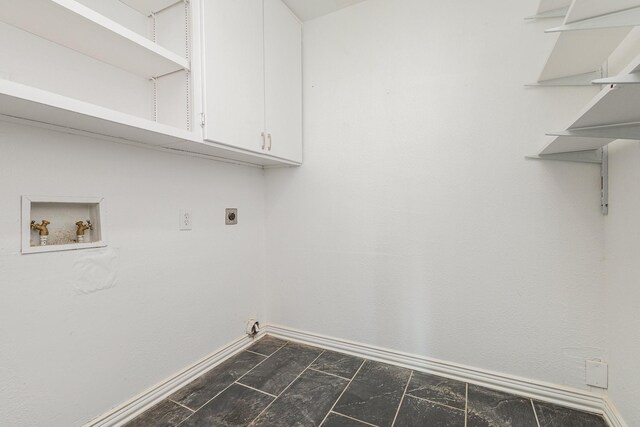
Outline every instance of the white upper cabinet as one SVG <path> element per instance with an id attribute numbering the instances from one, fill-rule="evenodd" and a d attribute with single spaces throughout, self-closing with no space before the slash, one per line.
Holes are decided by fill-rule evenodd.
<path id="1" fill-rule="evenodd" d="M 279 0 L 264 0 L 265 82 L 265 118 L 267 137 L 267 149 L 271 155 L 295 161 L 302 162 L 302 39 L 301 26 L 297 19 L 287 7 Z"/>
<path id="2" fill-rule="evenodd" d="M 261 0 L 210 0 L 203 2 L 204 75 L 205 129 L 204 138 L 209 141 L 260 152 L 263 142 L 262 134 L 265 128 L 264 119 L 264 59 L 263 36 L 263 5 Z"/>
<path id="3" fill-rule="evenodd" d="M 302 160 L 302 118 L 301 24 L 288 8 L 279 0 L 212 0 L 203 3 L 204 109 L 205 115 L 204 140 L 247 150 L 264 155 L 299 164 Z"/>

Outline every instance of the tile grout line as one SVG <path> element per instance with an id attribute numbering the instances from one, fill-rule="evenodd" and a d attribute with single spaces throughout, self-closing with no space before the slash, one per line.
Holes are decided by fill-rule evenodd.
<path id="1" fill-rule="evenodd" d="M 402 404 L 407 393 L 408 388 L 414 373 L 413 369 L 412 371 L 411 369 L 410 374 L 410 375 L 404 390 L 403 393 L 402 397 L 400 401 L 395 415 L 393 421 L 391 425 L 392 427 L 395 426 L 396 421 L 399 413 L 402 406 Z"/>
<path id="2" fill-rule="evenodd" d="M 259 366 L 279 351 L 286 346 L 288 342 L 286 342 L 274 352 L 271 355 L 267 356 L 261 361 L 248 371 L 235 380 L 234 383 L 235 383 L 239 381 Z M 257 354 L 263 356 L 262 354 L 256 353 Z"/>
<path id="3" fill-rule="evenodd" d="M 273 403 L 289 389 L 293 383 L 297 381 L 318 358 L 327 351 L 323 349 L 321 352 L 304 370 L 279 393 L 277 397 L 270 402 L 260 413 L 260 414 L 249 423 L 248 426 L 251 426 L 262 414 L 266 412 Z"/>
<path id="4" fill-rule="evenodd" d="M 535 407 L 533 400 L 534 399 L 530 399 L 532 407 L 536 421 L 538 427 L 540 427 L 540 424 Z"/>
<path id="5" fill-rule="evenodd" d="M 351 417 L 335 411 L 330 411 L 329 415 L 330 414 L 332 413 L 340 416 L 346 418 L 374 427 L 378 427 L 378 426 L 361 420 Z"/>
<path id="6" fill-rule="evenodd" d="M 466 383 L 465 398 L 465 407 L 464 426 L 467 427 L 468 423 L 468 395 L 469 385 L 470 384 Z"/>
<path id="7" fill-rule="evenodd" d="M 236 381 L 237 382 L 233 383 L 244 387 L 269 396 L 275 398 L 277 398 L 277 396 L 263 391 L 256 388 L 252 387 L 240 382 Z"/>
<path id="8" fill-rule="evenodd" d="M 192 413 L 196 412 L 194 410 L 182 404 L 171 399 L 167 398 L 167 400 L 186 409 L 192 412 Z"/>
<path id="9" fill-rule="evenodd" d="M 365 359 L 360 366 L 342 392 L 338 397 L 331 408 L 322 421 L 319 426 L 322 426 L 328 417 L 330 413 L 334 411 L 334 409 L 338 402 L 344 394 L 358 374 L 366 362 L 367 360 Z"/>
<path id="10" fill-rule="evenodd" d="M 321 373 L 335 377 L 345 380 L 349 381 L 352 379 L 344 377 L 334 374 L 316 369 L 310 367 L 306 369 L 309 370 Z"/>
<path id="11" fill-rule="evenodd" d="M 412 395 L 408 393 L 404 396 L 413 398 L 419 400 L 428 402 L 435 405 L 444 407 L 458 411 L 463 411 L 466 409 L 462 409 L 451 406 L 433 401 L 428 399 Z"/>
<path id="12" fill-rule="evenodd" d="M 268 355 L 261 353 L 249 350 L 244 350 L 247 352 L 262 356 L 266 357 L 270 357 L 270 355 Z M 276 350 L 277 351 L 280 349 Z"/>
<path id="13" fill-rule="evenodd" d="M 227 390 L 237 382 L 267 360 L 281 349 L 286 346 L 288 342 L 285 342 L 281 347 L 270 355 L 265 357 L 265 358 L 248 371 L 226 387 L 202 405 L 197 409 L 188 417 L 177 425 L 176 427 L 180 427 L 183 424 L 200 410 Z M 260 355 L 263 356 L 265 355 Z"/>

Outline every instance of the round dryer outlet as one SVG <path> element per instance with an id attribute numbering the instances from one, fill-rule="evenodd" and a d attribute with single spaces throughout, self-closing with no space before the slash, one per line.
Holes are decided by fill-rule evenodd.
<path id="1" fill-rule="evenodd" d="M 258 334 L 260 330 L 260 326 L 258 321 L 254 319 L 250 319 L 248 323 L 247 324 L 246 331 L 247 335 L 252 336 L 252 337 L 257 335 Z"/>

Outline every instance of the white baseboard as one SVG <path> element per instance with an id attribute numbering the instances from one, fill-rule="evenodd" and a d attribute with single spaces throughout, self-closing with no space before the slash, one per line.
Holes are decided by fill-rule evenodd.
<path id="1" fill-rule="evenodd" d="M 283 339 L 298 342 L 360 357 L 454 379 L 514 394 L 579 410 L 603 415 L 611 427 L 627 427 L 615 408 L 604 395 L 558 385 L 500 373 L 429 358 L 382 348 L 361 343 L 343 340 L 275 325 L 267 325 L 266 330 L 267 334 Z"/>
<path id="2" fill-rule="evenodd" d="M 628 425 L 623 419 L 621 415 L 613 404 L 609 399 L 605 397 L 604 400 L 604 415 L 605 419 L 611 427 L 628 427 Z"/>
<path id="3" fill-rule="evenodd" d="M 214 352 L 171 377 L 159 383 L 126 402 L 87 423 L 83 427 L 113 427 L 121 425 L 158 403 L 201 375 L 213 368 L 227 359 L 243 350 L 252 344 L 253 339 L 245 335 L 230 344 Z M 261 332 L 260 336 L 265 335 Z"/>
<path id="4" fill-rule="evenodd" d="M 615 407 L 606 396 L 581 390 L 500 373 L 396 351 L 365 344 L 325 336 L 276 325 L 269 325 L 262 329 L 260 336 L 267 334 L 280 338 L 377 361 L 450 378 L 546 402 L 602 415 L 611 427 L 628 427 Z M 252 344 L 252 338 L 244 336 L 186 368 L 174 376 L 158 384 L 126 402 L 89 422 L 83 427 L 113 427 L 123 424 L 161 401 L 182 387 L 230 357 L 242 351 Z"/>

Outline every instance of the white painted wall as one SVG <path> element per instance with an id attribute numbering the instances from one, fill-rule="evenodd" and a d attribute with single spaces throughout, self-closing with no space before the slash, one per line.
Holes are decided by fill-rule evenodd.
<path id="1" fill-rule="evenodd" d="M 0 379 L 0 425 L 77 425 L 124 401 L 241 335 L 246 318 L 253 316 L 287 326 L 584 389 L 584 358 L 603 357 L 611 363 L 611 397 L 631 425 L 640 424 L 635 398 L 640 380 L 632 358 L 640 349 L 637 336 L 638 227 L 637 164 L 640 153 L 636 143 L 615 143 L 611 155 L 611 215 L 604 221 L 599 212 L 597 166 L 523 160 L 544 144 L 543 133 L 559 129 L 596 93 L 597 88 L 524 89 L 523 83 L 534 81 L 555 38 L 541 33 L 554 22 L 526 23 L 519 19 L 534 12 L 537 2 L 443 2 L 370 0 L 305 24 L 305 167 L 266 171 L 266 181 L 260 170 L 190 158 L 0 122 Z M 109 248 L 83 252 L 19 255 L 21 194 L 105 196 Z M 178 210 L 184 206 L 194 210 L 194 231 L 177 231 Z M 240 226 L 223 226 L 223 208 L 240 207 Z M 130 109 L 146 109 L 144 103 L 130 101 Z M 266 294 L 263 268 L 266 232 Z"/>
<path id="2" fill-rule="evenodd" d="M 175 155 L 24 126 L 0 123 L 0 319 L 0 426 L 77 426 L 134 396 L 242 335 L 248 317 L 262 317 L 264 209 L 264 182 L 262 170 Z M 106 202 L 108 249 L 20 255 L 20 195 L 104 196 Z M 194 231 L 178 231 L 179 208 L 193 209 Z M 224 225 L 224 207 L 239 207 L 239 226 Z"/>
<path id="3" fill-rule="evenodd" d="M 640 171 L 638 167 L 640 160 L 640 144 L 635 141 L 618 141 L 610 145 L 610 213 L 606 221 L 607 291 L 608 326 L 607 330 L 608 346 L 610 350 L 609 363 L 609 397 L 616 406 L 629 426 L 640 426 L 640 407 L 637 399 L 640 394 L 640 370 L 638 366 L 638 354 L 640 354 L 640 315 L 640 287 L 637 282 L 640 275 L 640 224 L 638 220 L 640 216 Z"/>
<path id="4" fill-rule="evenodd" d="M 545 144 L 544 133 L 559 129 L 595 95 L 597 88 L 524 88 L 525 83 L 534 82 L 555 39 L 542 33 L 553 21 L 526 23 L 521 18 L 536 11 L 537 1 L 440 2 L 417 0 L 370 0 L 304 24 L 305 165 L 300 169 L 267 171 L 267 284 L 269 291 L 269 320 L 273 323 L 507 373 L 585 389 L 584 358 L 604 357 L 604 236 L 599 204 L 599 169 L 594 165 L 524 160 Z"/>

